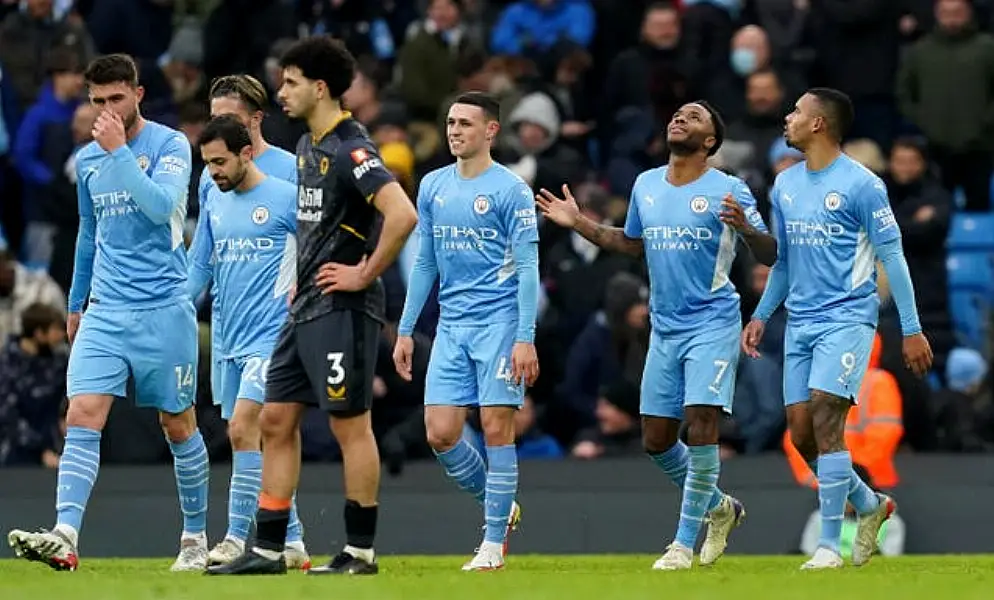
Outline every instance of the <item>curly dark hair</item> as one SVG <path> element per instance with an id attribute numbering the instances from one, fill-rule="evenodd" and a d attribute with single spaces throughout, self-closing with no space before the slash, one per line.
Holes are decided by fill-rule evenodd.
<path id="1" fill-rule="evenodd" d="M 284 68 L 295 67 L 299 69 L 304 77 L 311 80 L 323 81 L 327 86 L 333 99 L 340 99 L 352 84 L 356 70 L 356 60 L 341 41 L 330 37 L 322 35 L 309 37 L 295 43 L 280 57 L 280 66 Z"/>

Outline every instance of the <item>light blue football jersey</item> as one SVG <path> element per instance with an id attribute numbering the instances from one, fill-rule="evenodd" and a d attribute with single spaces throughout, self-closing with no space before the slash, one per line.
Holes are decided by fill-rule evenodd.
<path id="1" fill-rule="evenodd" d="M 297 167 L 295 155 L 275 146 L 269 146 L 263 153 L 252 160 L 263 174 L 286 181 L 296 186 L 297 182 Z M 222 323 L 213 316 L 222 310 L 219 301 L 219 292 L 211 271 L 203 283 L 211 282 L 210 295 L 212 300 L 212 323 L 211 332 L 213 353 L 217 357 L 225 355 L 229 352 L 222 344 L 221 339 L 225 337 Z M 205 214 L 208 192 L 217 187 L 209 173 L 209 168 L 205 166 L 201 173 L 198 189 L 198 197 L 201 215 Z M 213 250 L 210 245 L 202 246 L 196 231 L 188 253 L 192 257 L 209 256 Z M 195 291 L 197 298 L 202 291 L 202 287 Z M 199 280 L 194 283 L 200 284 Z"/>
<path id="2" fill-rule="evenodd" d="M 487 171 L 472 179 L 461 178 L 455 165 L 445 166 L 426 175 L 421 182 L 417 201 L 419 217 L 418 233 L 421 244 L 432 243 L 439 274 L 440 322 L 451 325 L 487 325 L 501 322 L 516 323 L 518 319 L 518 277 L 515 270 L 513 250 L 517 244 L 539 242 L 533 192 L 522 179 L 503 165 L 495 163 Z"/>
<path id="3" fill-rule="evenodd" d="M 297 189 L 295 185 L 275 177 L 267 177 L 248 192 L 221 192 L 215 184 L 209 188 L 201 219 L 205 219 L 208 226 L 198 229 L 198 235 L 203 234 L 204 246 L 211 249 L 210 254 L 201 253 L 192 257 L 197 269 L 211 268 L 217 291 L 218 311 L 213 317 L 220 333 L 215 358 L 236 358 L 261 352 L 269 354 L 288 313 L 287 293 L 295 282 L 296 268 L 296 215 Z"/>
<path id="4" fill-rule="evenodd" d="M 877 324 L 879 307 L 877 290 L 874 246 L 900 238 L 901 234 L 890 206 L 885 185 L 881 179 L 857 162 L 843 154 L 821 171 L 809 171 L 803 161 L 778 175 L 771 193 L 772 217 L 779 244 L 778 260 L 786 261 L 788 280 L 786 306 L 789 318 L 819 322 Z"/>
<path id="5" fill-rule="evenodd" d="M 183 297 L 188 268 L 183 236 L 188 188 L 191 174 L 191 148 L 184 134 L 160 124 L 147 120 L 136 137 L 110 154 L 93 141 L 79 150 L 76 164 L 80 225 L 69 306 L 70 311 L 79 312 L 88 298 L 104 307 L 150 308 L 166 305 Z"/>
<path id="6" fill-rule="evenodd" d="M 759 231 L 767 231 L 748 186 L 740 179 L 711 168 L 695 181 L 681 186 L 674 186 L 666 180 L 667 166 L 642 172 L 634 184 L 624 229 L 625 236 L 634 239 L 642 239 L 649 272 L 651 322 L 655 331 L 665 335 L 686 333 L 725 326 L 741 321 L 739 295 L 728 277 L 736 252 L 738 234 L 719 220 L 723 198 L 730 193 L 741 206 L 749 223 Z"/>

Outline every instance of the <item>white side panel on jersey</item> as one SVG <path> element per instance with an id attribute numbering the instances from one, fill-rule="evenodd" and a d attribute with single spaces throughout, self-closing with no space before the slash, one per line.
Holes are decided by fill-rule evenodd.
<path id="1" fill-rule="evenodd" d="M 866 231 L 861 228 L 857 235 L 856 248 L 852 270 L 851 281 L 851 289 L 855 290 L 865 283 L 869 281 L 873 273 L 875 260 L 873 249 Z"/>
<path id="2" fill-rule="evenodd" d="M 273 293 L 275 298 L 287 295 L 296 281 L 296 266 L 297 244 L 296 236 L 292 234 L 287 234 L 283 255 L 280 262 L 278 274 L 274 287 Z"/>
<path id="3" fill-rule="evenodd" d="M 503 262 L 497 274 L 497 283 L 500 284 L 507 280 L 515 274 L 515 266 L 512 247 L 509 242 L 506 248 Z"/>
<path id="4" fill-rule="evenodd" d="M 734 260 L 737 240 L 736 233 L 729 227 L 723 224 L 715 264 L 715 268 L 710 291 L 713 293 L 721 289 L 729 283 L 729 274 Z"/>
<path id="5" fill-rule="evenodd" d="M 184 231 L 186 212 L 187 193 L 184 192 L 181 198 L 171 216 L 169 221 L 171 238 L 171 249 L 176 251 L 184 242 Z"/>

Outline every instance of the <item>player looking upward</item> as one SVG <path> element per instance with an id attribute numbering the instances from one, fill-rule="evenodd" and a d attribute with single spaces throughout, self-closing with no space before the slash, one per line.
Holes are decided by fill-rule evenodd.
<path id="1" fill-rule="evenodd" d="M 653 460 L 683 491 L 680 517 L 675 539 L 652 567 L 663 571 L 691 568 L 693 552 L 702 522 L 708 521 L 707 535 L 700 554 L 700 564 L 713 564 L 724 552 L 730 532 L 746 514 L 741 503 L 717 489 L 720 467 L 718 440 L 722 412 L 731 412 L 741 328 L 740 298 L 728 276 L 736 251 L 737 239 L 743 239 L 761 263 L 772 265 L 776 254 L 776 241 L 767 233 L 750 190 L 741 180 L 709 167 L 706 160 L 720 148 L 725 129 L 719 114 L 704 101 L 685 104 L 674 115 L 667 129 L 670 164 L 641 173 L 634 184 L 624 229 L 595 223 L 581 215 L 568 187 L 563 185 L 564 200 L 542 189 L 537 204 L 544 215 L 561 226 L 569 227 L 603 248 L 646 257 L 650 284 L 651 339 L 641 386 L 641 407 L 644 448 Z M 687 424 L 687 445 L 677 437 L 682 420 Z"/>
<path id="2" fill-rule="evenodd" d="M 310 131 L 298 142 L 297 291 L 270 362 L 261 420 L 263 468 L 255 545 L 231 563 L 208 568 L 210 574 L 260 574 L 285 572 L 284 547 L 292 498 L 300 476 L 300 420 L 307 405 L 316 405 L 330 413 L 329 426 L 342 451 L 346 501 L 344 511 L 347 545 L 326 566 L 309 569 L 309 573 L 375 574 L 378 570 L 373 544 L 376 531 L 380 462 L 370 418 L 375 361 L 386 301 L 380 276 L 395 259 L 418 221 L 413 203 L 384 166 L 365 129 L 342 108 L 340 99 L 354 81 L 355 61 L 341 43 L 326 36 L 314 36 L 295 43 L 281 58 L 284 78 L 278 95 L 290 117 L 305 119 Z M 375 248 L 368 256 L 378 212 L 384 218 Z"/>
<path id="3" fill-rule="evenodd" d="M 224 539 L 209 553 L 209 564 L 225 564 L 241 555 L 256 511 L 261 479 L 259 416 L 264 398 L 266 375 L 272 351 L 288 311 L 287 296 L 295 280 L 296 240 L 296 185 L 279 178 L 265 175 L 252 161 L 254 151 L 250 132 L 236 115 L 225 115 L 211 120 L 197 141 L 213 183 L 208 186 L 190 258 L 190 297 L 197 298 L 210 277 L 215 283 L 213 322 L 220 331 L 214 351 L 212 375 L 213 396 L 229 426 L 229 435 L 233 450 L 233 467 L 229 491 L 228 530 Z M 301 526 L 292 507 L 285 554 L 288 568 L 308 568 L 309 559 L 303 544 Z"/>
<path id="4" fill-rule="evenodd" d="M 19 557 L 44 562 L 58 570 L 76 569 L 78 536 L 86 506 L 99 469 L 101 433 L 115 397 L 126 397 L 128 377 L 134 377 L 136 405 L 156 408 L 174 460 L 183 524 L 180 552 L 172 571 L 203 570 L 207 561 L 206 522 L 209 468 L 207 450 L 197 426 L 194 409 L 198 358 L 198 334 L 194 307 L 186 293 L 187 259 L 182 237 L 192 152 L 184 134 L 143 118 L 138 108 L 143 96 L 133 58 L 120 53 L 96 58 L 84 73 L 91 102 L 101 111 L 93 127 L 94 141 L 80 149 L 76 164 L 80 222 L 66 330 L 72 343 L 67 382 L 69 403 L 65 449 L 60 462 L 56 502 L 57 524 L 53 530 L 34 533 L 13 529 L 8 540 Z"/>
<path id="5" fill-rule="evenodd" d="M 222 295 L 233 301 L 258 302 L 267 307 L 272 299 L 272 287 L 257 290 L 261 295 L 269 294 L 268 300 L 247 298 L 220 290 L 215 271 L 220 265 L 210 263 L 214 248 L 210 242 L 212 221 L 205 217 L 210 211 L 208 200 L 217 187 L 208 164 L 202 171 L 199 184 L 200 219 L 189 253 L 191 258 L 188 290 L 195 302 L 208 282 L 212 280 L 212 358 L 211 362 L 212 396 L 222 407 L 222 416 L 228 423 L 228 433 L 233 452 L 231 481 L 229 485 L 228 528 L 224 539 L 210 551 L 209 564 L 225 564 L 241 554 L 256 512 L 261 479 L 260 433 L 258 420 L 263 398 L 266 371 L 259 366 L 268 366 L 273 345 L 250 348 L 245 347 L 245 331 L 229 329 L 241 308 L 224 307 Z M 210 109 L 212 117 L 232 115 L 246 127 L 251 141 L 251 162 L 262 174 L 292 183 L 293 197 L 289 210 L 295 210 L 297 174 L 295 155 L 269 145 L 262 136 L 261 125 L 269 102 L 264 86 L 250 75 L 221 76 L 212 84 L 210 92 Z M 294 502 L 291 507 L 285 552 L 288 568 L 306 568 L 310 561 L 303 542 L 303 530 Z M 242 264 L 243 269 L 275 277 L 279 264 L 262 263 Z M 273 320 L 248 323 L 262 331 L 281 326 L 286 314 L 284 310 L 279 317 L 270 314 Z M 295 261 L 296 239 L 285 245 L 281 237 L 278 246 L 266 249 L 267 256 L 286 247 L 289 257 Z M 228 277 L 232 286 L 239 287 L 242 273 Z M 277 211 L 264 206 L 270 214 L 284 215 L 284 207 L 278 202 Z M 272 228 L 278 221 L 258 223 L 256 229 Z M 225 166 L 232 167 L 239 163 L 225 156 Z M 241 150 L 228 147 L 237 157 Z M 290 277 L 290 285 L 295 284 L 295 277 Z M 250 350 L 252 355 L 239 354 Z M 247 396 L 233 396 L 244 392 Z"/>
<path id="6" fill-rule="evenodd" d="M 539 369 L 534 339 L 539 288 L 537 223 L 532 192 L 522 179 L 491 159 L 491 145 L 499 130 L 499 103 L 487 94 L 468 93 L 456 98 L 447 115 L 447 138 L 456 163 L 430 172 L 421 182 L 418 198 L 420 248 L 412 271 L 394 353 L 396 370 L 406 381 L 412 378 L 413 329 L 436 278 L 440 278 L 439 298 L 441 313 L 429 363 L 425 394 L 427 440 L 450 478 L 483 505 L 486 523 L 483 543 L 463 570 L 489 570 L 503 568 L 507 537 L 521 515 L 516 500 L 518 473 L 513 414 L 523 404 L 525 388 L 536 380 Z M 487 463 L 462 434 L 469 406 L 479 406 L 486 447 Z"/>
<path id="7" fill-rule="evenodd" d="M 840 145 L 854 118 L 850 98 L 837 90 L 815 87 L 802 96 L 786 119 L 785 137 L 788 144 L 804 153 L 805 160 L 777 175 L 771 195 L 772 213 L 778 240 L 778 256 L 759 304 L 742 335 L 743 351 L 754 357 L 767 320 L 785 298 L 788 315 L 784 355 L 784 399 L 792 442 L 817 475 L 822 525 L 818 551 L 801 567 L 805 569 L 839 568 L 844 564 L 838 550 L 847 499 L 860 516 L 852 557 L 853 565 L 864 565 L 874 552 L 879 528 L 897 507 L 889 496 L 874 493 L 855 472 L 843 437 L 850 404 L 855 403 L 868 363 L 878 319 L 879 298 L 877 293 L 875 259 L 880 259 L 888 278 L 904 331 L 903 354 L 907 366 L 921 377 L 930 369 L 933 355 L 919 323 L 912 284 L 902 249 L 901 234 L 891 210 L 884 183 L 876 175 L 842 153 Z"/>

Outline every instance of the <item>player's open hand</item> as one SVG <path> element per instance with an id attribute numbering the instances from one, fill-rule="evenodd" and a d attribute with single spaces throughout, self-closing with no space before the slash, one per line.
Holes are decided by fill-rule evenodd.
<path id="1" fill-rule="evenodd" d="M 105 152 L 112 152 L 124 145 L 126 142 L 126 135 L 123 120 L 115 113 L 109 110 L 103 110 L 98 116 L 94 123 L 92 131 L 92 137 L 100 146 Z"/>
<path id="2" fill-rule="evenodd" d="M 568 186 L 565 183 L 562 187 L 563 198 L 559 198 L 543 187 L 536 197 L 537 205 L 542 215 L 560 226 L 570 229 L 574 227 L 579 217 L 579 208 Z"/>
<path id="3" fill-rule="evenodd" d="M 752 319 L 743 330 L 741 338 L 741 347 L 743 352 L 748 356 L 752 358 L 760 358 L 760 353 L 758 350 L 758 346 L 763 336 L 765 329 L 765 323 L 757 319 Z"/>
<path id="4" fill-rule="evenodd" d="M 72 312 L 67 315 L 66 323 L 67 335 L 69 343 L 72 344 L 77 333 L 81 319 L 81 312 Z"/>
<path id="5" fill-rule="evenodd" d="M 369 286 L 370 282 L 365 273 L 366 256 L 356 265 L 346 265 L 338 263 L 325 263 L 319 269 L 315 282 L 324 295 L 336 292 L 353 292 L 363 290 Z"/>
<path id="6" fill-rule="evenodd" d="M 513 348 L 511 358 L 511 373 L 512 381 L 516 384 L 522 384 L 528 387 L 533 385 L 539 374 L 539 365 L 536 348 L 533 343 L 517 342 Z"/>
<path id="7" fill-rule="evenodd" d="M 393 355 L 393 359 L 397 373 L 404 380 L 409 382 L 412 381 L 412 363 L 414 348 L 414 339 L 410 336 L 398 336 L 395 345 Z"/>
<path id="8" fill-rule="evenodd" d="M 924 377 L 931 368 L 933 360 L 933 353 L 927 338 L 921 333 L 903 337 L 903 356 L 906 366 L 919 377 Z"/>
<path id="9" fill-rule="evenodd" d="M 722 210 L 719 214 L 720 221 L 738 231 L 743 232 L 748 231 L 751 227 L 740 204 L 735 200 L 731 193 L 725 195 L 722 201 Z"/>

